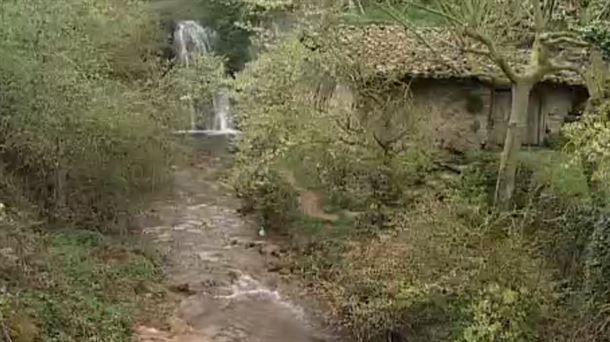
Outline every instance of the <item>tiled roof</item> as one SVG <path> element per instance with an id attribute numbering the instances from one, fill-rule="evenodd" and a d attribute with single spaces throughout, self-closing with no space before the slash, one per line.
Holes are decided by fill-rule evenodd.
<path id="1" fill-rule="evenodd" d="M 335 30 L 337 46 L 347 52 L 351 59 L 373 69 L 378 73 L 425 78 L 475 78 L 488 81 L 491 77 L 505 79 L 502 72 L 494 63 L 484 56 L 464 52 L 451 43 L 455 39 L 448 32 L 437 29 L 418 29 L 417 34 L 400 26 L 378 25 L 366 26 L 342 26 L 339 30 Z M 563 71 L 556 74 L 546 76 L 544 81 L 563 84 L 583 86 L 584 82 L 580 76 L 573 72 Z M 526 65 L 529 57 L 529 48 L 506 51 L 508 63 L 518 72 Z M 579 65 L 585 66 L 586 56 L 583 52 L 569 59 Z"/>

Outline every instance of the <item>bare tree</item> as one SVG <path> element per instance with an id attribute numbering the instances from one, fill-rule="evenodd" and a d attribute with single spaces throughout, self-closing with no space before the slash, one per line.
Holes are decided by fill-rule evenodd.
<path id="1" fill-rule="evenodd" d="M 587 45 L 574 33 L 560 28 L 554 24 L 553 15 L 559 7 L 555 0 L 444 0 L 437 1 L 435 7 L 424 5 L 416 1 L 409 1 L 411 6 L 430 12 L 440 17 L 455 34 L 455 39 L 448 44 L 453 44 L 465 53 L 474 54 L 487 58 L 501 70 L 501 79 L 495 81 L 508 82 L 512 88 L 512 105 L 498 175 L 495 194 L 495 205 L 501 209 L 510 208 L 515 187 L 515 178 L 519 154 L 527 122 L 527 116 L 530 93 L 535 85 L 549 75 L 564 72 L 571 72 L 581 74 L 581 66 L 570 62 L 568 57 L 577 50 L 581 50 Z M 529 45 L 529 60 L 520 65 L 509 62 L 518 46 Z M 404 16 L 398 15 L 389 4 L 388 13 L 408 30 L 414 30 Z"/>

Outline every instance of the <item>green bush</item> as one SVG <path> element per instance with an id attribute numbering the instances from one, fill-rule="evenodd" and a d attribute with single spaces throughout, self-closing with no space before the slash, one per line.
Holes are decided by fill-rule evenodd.
<path id="1" fill-rule="evenodd" d="M 426 200 L 420 199 L 415 205 L 400 212 L 393 212 L 392 229 L 373 239 L 350 239 L 341 258 L 341 272 L 335 273 L 329 281 L 339 288 L 330 292 L 333 301 L 359 341 L 386 341 L 389 333 L 412 341 L 535 341 L 538 334 L 542 334 L 545 328 L 544 319 L 552 314 L 555 289 L 550 269 L 545 268 L 545 260 L 536 256 L 536 249 L 525 241 L 521 234 L 498 231 L 497 221 L 492 215 L 479 212 L 475 215 L 490 215 L 477 220 L 483 223 L 475 226 L 471 225 L 474 220 L 456 216 L 465 211 L 459 207 L 473 205 L 451 195 L 440 202 L 431 193 Z"/>
<path id="2" fill-rule="evenodd" d="M 109 223 L 118 222 L 120 214 L 129 210 L 131 197 L 136 193 L 157 189 L 165 182 L 175 147 L 170 130 L 180 115 L 172 73 L 163 77 L 166 68 L 155 54 L 162 35 L 143 1 L 91 0 L 35 1 L 3 1 L 0 5 L 0 121 L 0 154 L 4 174 L 19 184 L 26 196 L 46 214 L 65 220 L 71 220 L 96 226 L 103 222 Z"/>
<path id="3" fill-rule="evenodd" d="M 578 325 L 593 326 L 585 334 L 602 329 L 606 321 L 598 317 L 607 309 L 607 252 L 606 225 L 595 225 L 604 210 L 591 199 L 592 192 L 581 166 L 559 151 L 522 151 L 513 212 L 497 212 L 492 206 L 496 178 L 498 155 L 480 152 L 465 157 L 466 166 L 456 178 L 433 171 L 432 161 L 442 156 L 431 143 L 425 111 L 399 95 L 408 92 L 399 80 L 382 80 L 338 51 L 310 51 L 291 39 L 273 48 L 252 63 L 237 78 L 239 124 L 243 131 L 234 171 L 237 190 L 262 214 L 265 224 L 292 225 L 290 232 L 308 236 L 295 240 L 301 256 L 296 258 L 295 268 L 328 297 L 334 311 L 344 320 L 359 341 L 533 341 L 544 339 L 572 342 L 565 331 L 576 331 Z M 332 208 L 356 211 L 357 220 L 340 220 L 333 224 L 304 219 L 294 220 L 278 215 L 294 209 L 294 190 L 312 189 L 323 195 Z M 590 127 L 575 127 L 572 133 L 598 160 L 597 176 L 605 176 L 606 151 L 598 151 L 606 140 L 607 126 L 591 121 Z M 337 84 L 349 88 L 356 101 L 345 108 L 335 105 L 331 91 Z M 588 129 L 590 135 L 580 135 L 582 128 Z"/>
<path id="4" fill-rule="evenodd" d="M 536 302 L 536 298 L 523 291 L 502 288 L 496 284 L 492 284 L 480 291 L 479 296 L 471 303 L 467 310 L 471 317 L 463 331 L 460 341 L 469 342 L 493 342 L 504 341 L 508 342 L 527 341 L 535 341 L 539 339 L 536 329 L 538 322 L 537 312 L 540 308 Z"/>
<path id="5" fill-rule="evenodd" d="M 130 341 L 135 317 L 144 317 L 147 309 L 156 310 L 157 315 L 162 306 L 154 302 L 164 299 L 165 292 L 160 285 L 161 273 L 156 255 L 122 240 L 108 238 L 97 233 L 86 230 L 37 233 L 26 227 L 20 227 L 21 222 L 16 221 L 10 224 L 3 220 L 0 236 L 0 288 L 0 324 L 8 328 L 13 342 L 52 341 Z"/>
<path id="6" fill-rule="evenodd" d="M 255 181 L 255 189 L 253 193 L 254 205 L 254 209 L 260 216 L 263 227 L 274 230 L 285 229 L 292 224 L 296 216 L 298 208 L 297 194 L 292 185 L 282 178 L 280 174 L 274 171 L 270 171 L 269 173 L 260 175 Z"/>

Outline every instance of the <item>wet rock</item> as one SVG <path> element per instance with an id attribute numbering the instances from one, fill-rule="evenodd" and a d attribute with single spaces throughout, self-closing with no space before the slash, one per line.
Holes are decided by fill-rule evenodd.
<path id="1" fill-rule="evenodd" d="M 169 285 L 168 287 L 170 291 L 187 295 L 193 295 L 197 293 L 197 292 L 192 289 L 190 284 L 186 283 L 181 283 L 183 284 L 179 284 Z"/>
<path id="2" fill-rule="evenodd" d="M 284 267 L 283 265 L 275 263 L 272 263 L 267 266 L 267 271 L 273 273 L 277 273 L 281 271 Z"/>
<path id="3" fill-rule="evenodd" d="M 167 233 L 163 233 L 157 236 L 157 240 L 161 242 L 168 242 L 172 240 L 172 238 L 171 234 L 166 232 Z"/>
<path id="4" fill-rule="evenodd" d="M 261 241 L 249 241 L 245 244 L 246 248 L 252 248 L 259 247 L 265 244 L 267 242 Z"/>
<path id="5" fill-rule="evenodd" d="M 220 257 L 217 252 L 205 251 L 198 253 L 198 257 L 203 261 L 218 262 L 220 261 Z"/>
<path id="6" fill-rule="evenodd" d="M 281 253 L 280 254 L 280 249 L 278 246 L 270 244 L 266 244 L 264 245 L 260 245 L 259 248 L 259 253 L 262 255 L 268 256 L 279 257 Z"/>

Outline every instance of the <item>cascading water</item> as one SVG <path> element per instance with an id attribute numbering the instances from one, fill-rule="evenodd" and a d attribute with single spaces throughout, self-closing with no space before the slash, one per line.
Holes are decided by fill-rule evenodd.
<path id="1" fill-rule="evenodd" d="M 217 37 L 216 33 L 211 29 L 203 27 L 193 20 L 185 20 L 177 23 L 173 36 L 175 52 L 177 57 L 178 63 L 188 67 L 197 55 L 211 53 L 213 49 L 213 44 Z"/>
<path id="2" fill-rule="evenodd" d="M 226 89 L 220 89 L 215 95 L 210 106 L 200 106 L 195 103 L 198 102 L 189 95 L 183 97 L 191 102 L 191 109 L 190 132 L 196 133 L 198 132 L 211 135 L 218 135 L 235 134 L 239 132 L 232 128 L 230 117 L 231 112 L 229 96 Z M 202 26 L 194 20 L 184 20 L 177 23 L 173 34 L 174 44 L 174 50 L 178 64 L 188 68 L 194 61 L 197 56 L 212 53 L 217 36 L 216 32 L 211 29 Z M 197 121 L 197 116 L 204 116 L 204 130 L 198 130 Z"/>

